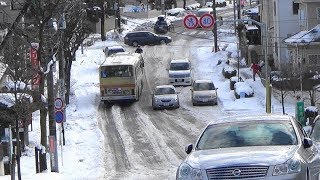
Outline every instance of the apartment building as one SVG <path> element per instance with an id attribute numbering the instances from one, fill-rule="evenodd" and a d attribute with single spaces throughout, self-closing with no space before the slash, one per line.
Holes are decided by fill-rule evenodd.
<path id="1" fill-rule="evenodd" d="M 273 65 L 275 69 L 282 69 L 281 65 L 288 63 L 290 59 L 289 56 L 289 52 L 287 46 L 284 42 L 284 38 L 285 39 L 295 34 L 299 31 L 299 4 L 292 0 L 262 0 L 260 2 L 261 22 L 265 23 L 267 27 L 268 33 L 268 54 L 270 61 L 270 65 Z"/>
<path id="2" fill-rule="evenodd" d="M 318 71 L 320 68 L 320 51 L 319 53 L 320 45 L 320 0 L 296 0 L 295 2 L 299 4 L 299 31 L 295 34 L 284 40 L 287 46 L 288 46 L 289 58 L 295 68 L 301 71 L 310 70 Z"/>

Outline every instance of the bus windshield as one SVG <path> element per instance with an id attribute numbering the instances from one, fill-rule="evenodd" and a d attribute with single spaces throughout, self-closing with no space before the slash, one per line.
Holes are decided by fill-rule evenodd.
<path id="1" fill-rule="evenodd" d="M 107 66 L 101 67 L 101 76 L 102 78 L 119 77 L 132 77 L 133 75 L 133 70 L 132 66 L 122 65 L 118 65 L 120 66 Z"/>

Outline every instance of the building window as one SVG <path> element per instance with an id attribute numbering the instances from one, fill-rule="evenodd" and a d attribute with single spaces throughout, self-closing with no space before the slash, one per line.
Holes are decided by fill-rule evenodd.
<path id="1" fill-rule="evenodd" d="M 299 8 L 299 3 L 297 3 L 293 2 L 293 14 L 296 15 L 298 14 Z"/>
<path id="2" fill-rule="evenodd" d="M 320 19 L 320 7 L 316 8 L 317 13 L 316 11 L 317 15 L 317 19 Z"/>
<path id="3" fill-rule="evenodd" d="M 308 64 L 311 65 L 320 65 L 320 55 L 310 55 L 308 56 L 309 58 Z"/>

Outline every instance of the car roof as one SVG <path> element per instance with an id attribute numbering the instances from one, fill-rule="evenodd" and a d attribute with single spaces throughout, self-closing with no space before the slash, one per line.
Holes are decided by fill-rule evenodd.
<path id="1" fill-rule="evenodd" d="M 107 46 L 106 48 L 110 49 L 108 50 L 113 49 L 124 49 L 124 47 L 120 45 L 114 45 L 112 46 Z"/>
<path id="2" fill-rule="evenodd" d="M 186 63 L 184 62 L 190 63 L 190 61 L 186 58 L 183 58 L 179 59 L 172 59 L 170 63 Z"/>
<path id="3" fill-rule="evenodd" d="M 173 85 L 160 85 L 156 86 L 156 88 L 171 88 L 175 89 Z"/>
<path id="4" fill-rule="evenodd" d="M 132 31 L 134 32 L 129 32 L 126 34 L 132 34 L 144 32 L 152 33 L 154 32 L 148 31 Z"/>
<path id="5" fill-rule="evenodd" d="M 105 66 L 120 65 L 131 65 L 136 63 L 140 60 L 141 56 L 141 54 L 135 53 L 123 52 L 120 52 L 113 54 L 110 56 L 108 56 L 101 66 Z"/>
<path id="6" fill-rule="evenodd" d="M 236 122 L 240 122 L 257 121 L 263 121 L 267 120 L 278 121 L 290 121 L 294 118 L 293 117 L 289 115 L 275 114 L 262 114 L 258 115 L 244 115 L 226 116 L 221 118 L 217 120 L 216 119 L 208 124 L 208 126 L 211 125 L 216 124 L 220 124 Z"/>
<path id="7" fill-rule="evenodd" d="M 211 8 L 202 8 L 197 10 L 199 11 L 197 12 L 210 12 L 214 10 Z"/>
<path id="8" fill-rule="evenodd" d="M 196 80 L 193 82 L 198 83 L 213 83 L 213 81 L 208 79 L 202 79 L 200 80 Z"/>

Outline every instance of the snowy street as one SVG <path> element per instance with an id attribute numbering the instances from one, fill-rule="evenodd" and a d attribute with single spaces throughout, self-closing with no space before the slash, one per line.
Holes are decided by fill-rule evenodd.
<path id="1" fill-rule="evenodd" d="M 130 19 L 119 39 L 115 38 L 114 33 L 107 32 L 108 41 L 97 40 L 92 46 L 85 47 L 83 55 L 78 49 L 76 61 L 72 63 L 71 84 L 71 99 L 66 111 L 67 116 L 65 125 L 66 133 L 66 146 L 58 145 L 60 173 L 50 173 L 50 167 L 47 173 L 35 174 L 34 163 L 34 147 L 40 142 L 39 131 L 39 112 L 34 113 L 34 130 L 30 132 L 31 144 L 21 158 L 23 179 L 123 179 L 136 180 L 159 179 L 175 179 L 177 168 L 186 156 L 185 146 L 196 141 L 205 126 L 212 121 L 216 121 L 219 117 L 243 114 L 265 114 L 265 89 L 258 76 L 255 82 L 251 77 L 252 73 L 248 64 L 239 70 L 242 77 L 254 90 L 254 97 L 235 99 L 234 90 L 230 90 L 230 80 L 222 76 L 222 69 L 230 65 L 226 64 L 228 59 L 236 59 L 237 41 L 232 29 L 232 24 L 225 24 L 218 28 L 218 43 L 221 50 L 216 53 L 212 52 L 213 48 L 213 35 L 211 31 L 204 31 L 200 29 L 187 30 L 183 27 L 177 27 L 174 32 L 166 34 L 172 37 L 172 42 L 166 45 L 142 46 L 145 65 L 145 74 L 142 98 L 137 102 L 130 104 L 115 104 L 107 109 L 100 100 L 99 77 L 99 66 L 105 59 L 104 48 L 109 45 L 121 45 L 129 52 L 134 52 L 135 48 L 124 44 L 122 37 L 128 32 L 132 31 L 142 24 L 154 22 L 156 18 L 146 20 Z M 170 60 L 175 57 L 187 57 L 191 62 L 193 79 L 212 79 L 218 90 L 218 106 L 192 106 L 190 86 L 177 87 L 180 104 L 180 108 L 172 110 L 163 110 L 153 111 L 151 104 L 151 96 L 154 86 L 168 84 L 168 68 Z M 272 97 L 272 113 L 282 113 L 281 103 L 274 97 Z M 286 112 L 294 116 L 294 100 L 286 105 Z M 0 179 L 10 179 L 9 175 Z M 230 17 L 230 11 L 227 12 L 226 17 Z M 60 133 L 57 138 L 62 138 Z"/>

